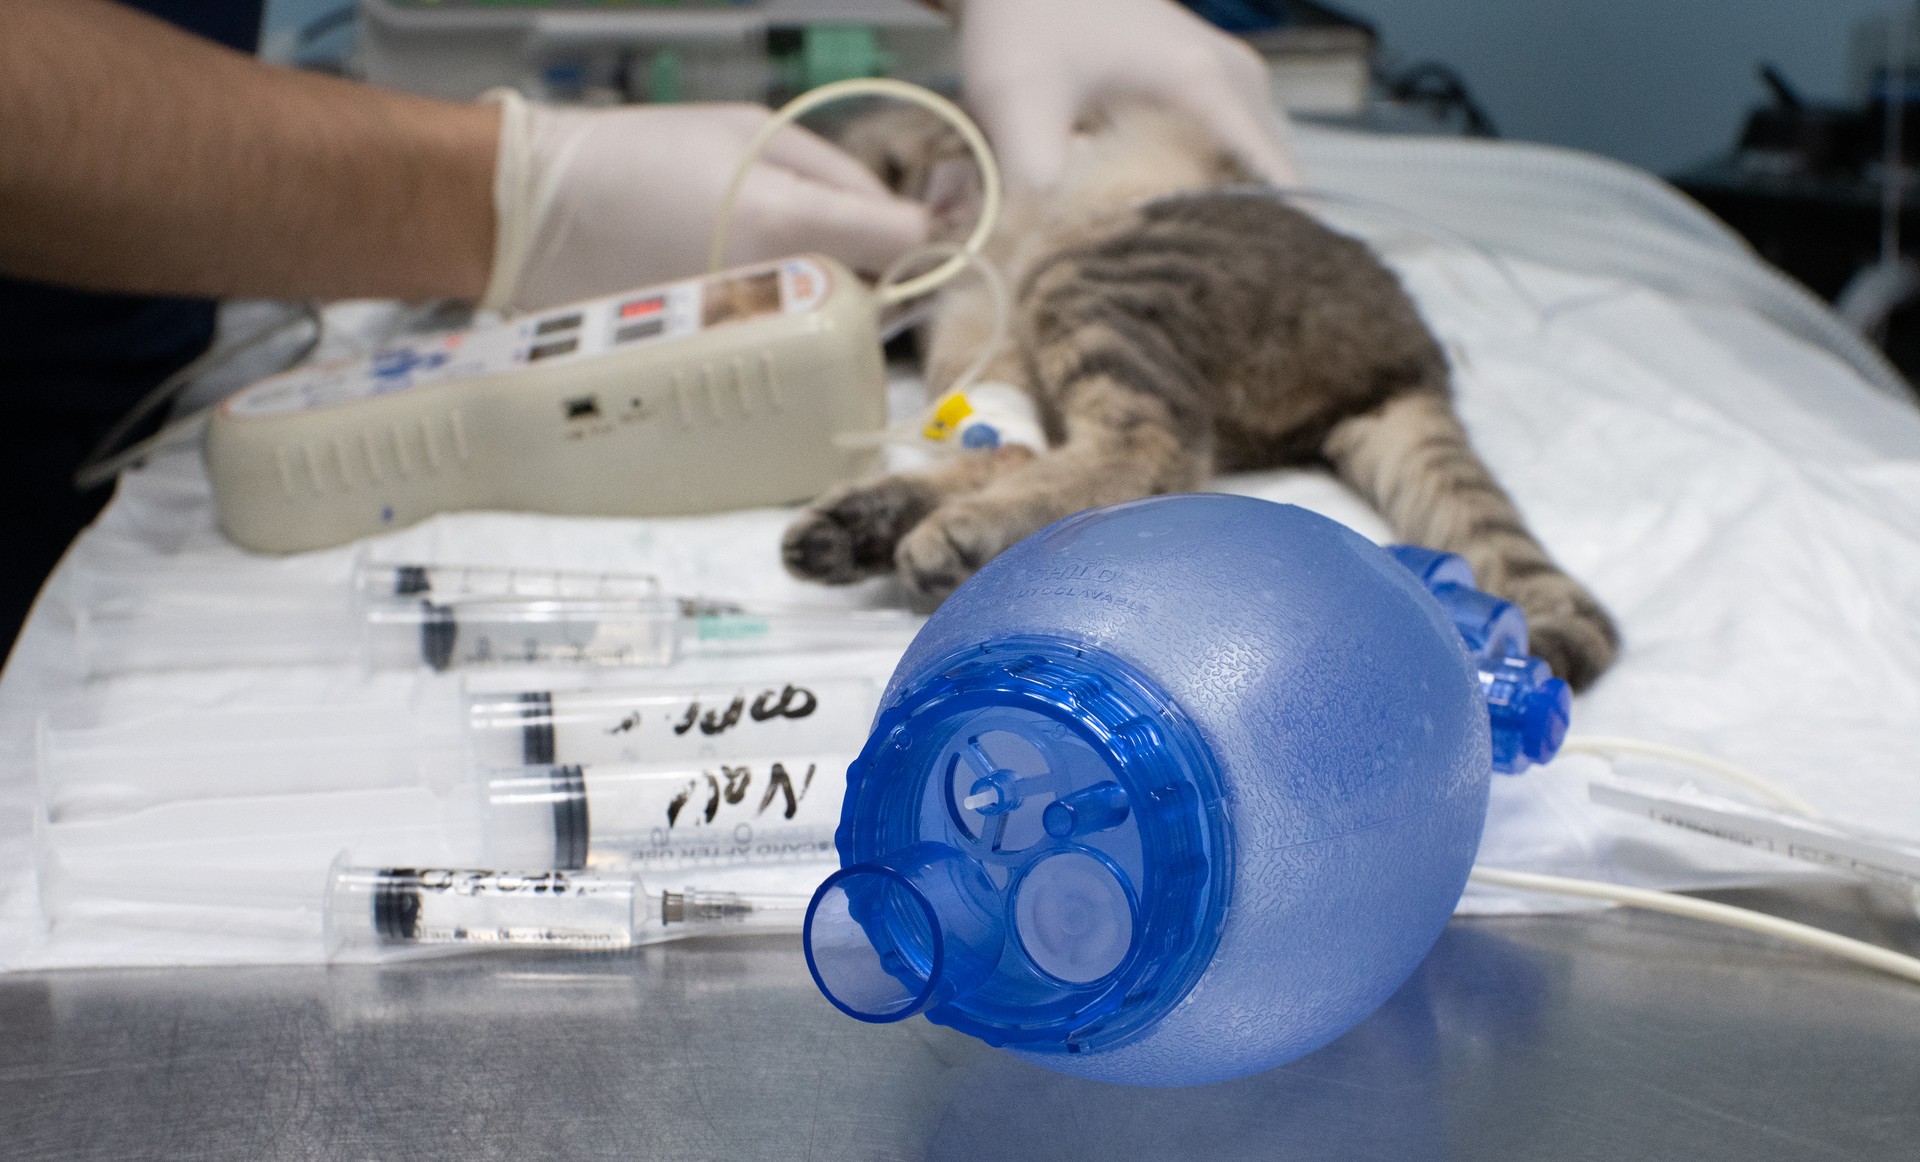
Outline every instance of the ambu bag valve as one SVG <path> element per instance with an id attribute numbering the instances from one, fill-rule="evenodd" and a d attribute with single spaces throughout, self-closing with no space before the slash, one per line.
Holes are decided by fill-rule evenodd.
<path id="1" fill-rule="evenodd" d="M 866 748 L 851 767 L 837 842 L 843 866 L 815 895 L 805 923 L 808 965 L 826 997 L 850 1016 L 877 1023 L 922 1015 L 1060 1072 L 1137 1085 L 1194 1085 L 1258 1072 L 1301 1056 L 1347 1031 L 1402 985 L 1439 935 L 1464 887 L 1484 822 L 1491 770 L 1549 759 L 1566 726 L 1566 688 L 1526 655 L 1525 622 L 1516 609 L 1477 593 L 1460 559 L 1409 548 L 1390 555 L 1340 525 L 1301 509 L 1242 497 L 1202 495 L 1150 499 L 1069 517 L 1013 547 L 960 588 L 924 627 L 894 673 Z"/>

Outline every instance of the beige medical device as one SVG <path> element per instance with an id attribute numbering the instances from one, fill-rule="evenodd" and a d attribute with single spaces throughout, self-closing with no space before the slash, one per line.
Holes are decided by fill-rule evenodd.
<path id="1" fill-rule="evenodd" d="M 293 371 L 260 382 L 220 405 L 206 435 L 206 459 L 220 525 L 237 544 L 257 551 L 286 552 L 325 548 L 454 509 L 505 509 L 576 515 L 641 516 L 686 514 L 802 500 L 878 464 L 872 441 L 834 439 L 885 427 L 885 378 L 872 298 L 854 274 L 830 258 L 809 255 L 568 306 L 485 327 L 410 340 L 368 358 Z"/>

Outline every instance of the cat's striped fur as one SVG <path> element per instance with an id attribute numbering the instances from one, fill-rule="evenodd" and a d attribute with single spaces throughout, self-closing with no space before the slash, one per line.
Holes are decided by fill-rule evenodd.
<path id="1" fill-rule="evenodd" d="M 891 571 L 921 600 L 936 603 L 996 554 L 1050 522 L 1088 507 L 1201 487 L 1215 471 L 1324 463 L 1377 508 L 1401 540 L 1462 554 L 1473 565 L 1483 587 L 1525 608 L 1536 651 L 1578 689 L 1594 681 L 1616 656 L 1617 632 L 1596 599 L 1556 566 L 1473 449 L 1450 404 L 1447 360 L 1394 276 L 1359 242 L 1333 232 L 1275 197 L 1248 194 L 1237 166 L 1193 127 L 1155 110 L 1127 106 L 1083 139 L 1062 187 L 1042 201 L 1012 206 L 993 251 L 1016 290 L 1012 339 L 985 377 L 1021 387 L 1037 399 L 1052 447 L 1038 456 L 1019 447 L 961 456 L 931 470 L 846 485 L 820 498 L 789 528 L 783 548 L 786 565 L 801 577 L 839 584 Z M 990 329 L 990 301 L 978 288 L 950 291 L 941 306 L 928 359 L 928 385 L 940 391 L 971 361 Z M 856 129 L 852 140 L 897 184 L 911 185 L 945 154 L 934 129 L 912 117 L 890 116 Z"/>

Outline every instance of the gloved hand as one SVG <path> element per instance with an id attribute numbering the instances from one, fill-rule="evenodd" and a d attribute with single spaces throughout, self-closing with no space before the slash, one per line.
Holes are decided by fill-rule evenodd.
<path id="1" fill-rule="evenodd" d="M 1091 106 L 1108 97 L 1134 93 L 1163 100 L 1205 125 L 1256 173 L 1279 185 L 1298 185 L 1285 119 L 1271 103 L 1267 70 L 1255 51 L 1169 0 L 963 0 L 957 5 L 948 0 L 946 8 L 960 8 L 963 73 L 968 104 L 991 138 L 1010 185 L 1044 189 L 1059 176 L 1075 121 Z"/>
<path id="2" fill-rule="evenodd" d="M 708 104 L 590 110 L 558 109 L 529 104 L 516 94 L 501 92 L 502 126 L 495 181 L 496 241 L 491 277 L 481 306 L 488 309 L 534 309 L 704 272 L 712 228 L 724 194 L 749 140 L 770 115 L 758 106 Z M 878 271 L 926 239 L 929 218 L 923 207 L 893 197 L 865 167 L 823 139 L 801 128 L 788 128 L 774 136 L 743 185 L 730 231 L 729 265 L 818 250 L 863 271 Z"/>

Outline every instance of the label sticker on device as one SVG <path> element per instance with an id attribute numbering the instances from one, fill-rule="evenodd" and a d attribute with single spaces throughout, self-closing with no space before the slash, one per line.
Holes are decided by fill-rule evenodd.
<path id="1" fill-rule="evenodd" d="M 511 372 L 525 367 L 566 364 L 628 349 L 635 345 L 690 336 L 712 327 L 782 315 L 804 314 L 821 306 L 831 291 L 831 274 L 813 259 L 796 259 L 598 299 L 471 330 L 424 336 L 396 344 L 366 358 L 297 369 L 263 380 L 220 405 L 233 418 L 257 418 L 337 407 L 434 384 Z"/>

